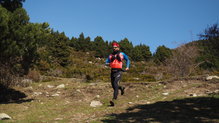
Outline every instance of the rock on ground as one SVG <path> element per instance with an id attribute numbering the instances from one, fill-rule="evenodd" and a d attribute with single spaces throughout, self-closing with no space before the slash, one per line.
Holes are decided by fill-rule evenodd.
<path id="1" fill-rule="evenodd" d="M 219 77 L 217 76 L 210 76 L 206 77 L 206 80 L 219 79 Z"/>
<path id="2" fill-rule="evenodd" d="M 98 107 L 104 105 L 99 101 L 92 101 L 90 104 L 91 107 Z"/>
<path id="3" fill-rule="evenodd" d="M 59 85 L 55 88 L 60 89 L 65 88 L 65 85 L 63 84 Z"/>
<path id="4" fill-rule="evenodd" d="M 0 113 L 0 120 L 5 120 L 12 119 L 10 116 L 4 113 Z"/>

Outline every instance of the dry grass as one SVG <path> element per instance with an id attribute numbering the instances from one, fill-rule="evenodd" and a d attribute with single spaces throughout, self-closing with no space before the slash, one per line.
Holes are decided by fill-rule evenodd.
<path id="1" fill-rule="evenodd" d="M 60 122 L 66 123 L 89 122 L 97 123 L 102 122 L 106 123 L 119 121 L 122 122 L 133 122 L 131 121 L 141 122 L 141 119 L 146 122 L 162 122 L 165 120 L 173 121 L 180 120 L 185 121 L 186 113 L 174 120 L 174 114 L 170 113 L 173 110 L 171 106 L 179 107 L 181 111 L 193 111 L 193 116 L 197 113 L 202 113 L 201 106 L 194 103 L 199 100 L 204 101 L 205 99 L 209 101 L 208 96 L 202 100 L 203 96 L 207 96 L 209 92 L 206 90 L 214 91 L 218 89 L 218 82 L 209 82 L 198 80 L 179 81 L 150 83 L 122 83 L 126 88 L 126 92 L 124 96 L 119 95 L 118 104 L 114 107 L 109 107 L 109 101 L 112 97 L 112 89 L 110 83 L 104 83 L 100 82 L 96 83 L 85 83 L 78 79 L 70 78 L 72 79 L 61 78 L 54 81 L 39 83 L 34 83 L 29 87 L 24 88 L 18 87 L 14 88 L 14 90 L 24 93 L 27 97 L 12 101 L 1 102 L 0 111 L 9 115 L 14 119 L 3 122 L 29 123 Z M 188 103 L 193 103 L 192 107 L 197 107 L 201 110 L 197 112 L 191 110 L 183 110 L 181 108 Z M 94 108 L 89 106 L 92 100 L 98 100 L 103 103 L 103 106 Z M 219 120 L 219 119 L 206 115 L 206 119 L 198 120 L 203 122 Z M 208 112 L 213 113 L 217 113 L 218 110 L 213 110 L 211 106 L 207 104 L 203 105 L 209 108 Z M 164 109 L 168 112 L 166 117 L 159 115 L 158 111 L 161 110 L 161 114 L 165 112 Z M 195 93 L 200 97 L 191 99 L 190 93 L 194 94 Z M 65 88 L 59 89 L 55 88 L 61 84 L 65 84 Z M 156 119 L 152 120 L 146 115 L 151 115 Z M 184 104 L 181 106 L 175 103 L 180 102 Z M 218 99 L 210 97 L 215 101 L 218 103 Z M 54 94 L 59 94 L 59 96 L 51 96 Z M 155 117 L 155 111 L 159 117 Z M 163 93 L 168 93 L 168 95 L 163 95 Z M 190 121 L 196 121 L 194 118 Z M 148 114 L 143 116 L 142 113 Z M 211 100 L 208 104 L 212 104 Z M 178 101 L 175 99 L 181 99 Z"/>

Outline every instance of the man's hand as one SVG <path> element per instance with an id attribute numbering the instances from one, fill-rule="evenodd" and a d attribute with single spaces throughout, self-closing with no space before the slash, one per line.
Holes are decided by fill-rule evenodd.
<path id="1" fill-rule="evenodd" d="M 128 69 L 130 68 L 125 68 L 126 71 L 130 70 Z"/>
<path id="2" fill-rule="evenodd" d="M 109 67 L 109 63 L 106 63 L 105 66 L 105 68 L 108 68 Z"/>

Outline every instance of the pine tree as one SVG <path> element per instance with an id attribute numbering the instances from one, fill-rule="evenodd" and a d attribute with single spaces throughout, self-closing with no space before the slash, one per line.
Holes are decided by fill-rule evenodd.
<path id="1" fill-rule="evenodd" d="M 24 1 L 25 3 L 25 0 L 0 0 L 0 5 L 1 5 L 7 9 L 7 10 L 12 12 L 16 10 L 18 8 L 22 8 L 23 4 Z"/>
<path id="2" fill-rule="evenodd" d="M 6 12 L 8 11 L 4 8 L 0 6 L 0 40 L 4 40 L 3 39 L 7 34 L 8 32 L 9 34 L 8 30 L 9 32 L 9 28 L 8 26 L 10 15 L 9 17 L 9 12 Z"/>
<path id="3" fill-rule="evenodd" d="M 40 24 L 34 24 L 29 22 L 29 17 L 26 12 L 25 9 L 21 8 L 17 8 L 12 12 L 8 11 L 4 8 L 0 6 L 0 33 L 1 31 L 0 40 L 0 64 L 4 65 L 7 64 L 9 69 L 14 73 L 18 73 L 21 75 L 27 74 L 29 70 L 36 62 L 38 58 L 38 48 L 42 46 L 46 36 L 49 32 L 48 26 L 50 26 L 46 23 Z"/>
<path id="4" fill-rule="evenodd" d="M 121 49 L 121 51 L 125 52 L 128 56 L 134 56 L 132 54 L 133 48 L 133 44 L 126 38 L 125 38 L 119 42 Z"/>
<path id="5" fill-rule="evenodd" d="M 108 44 L 104 42 L 103 38 L 101 36 L 97 36 L 94 40 L 93 44 L 94 43 L 93 47 L 94 45 L 95 53 L 95 57 L 101 57 L 102 58 L 107 56 L 107 54 Z"/>
<path id="6" fill-rule="evenodd" d="M 159 46 L 156 51 L 154 55 L 154 57 L 155 63 L 160 64 L 165 64 L 166 59 L 170 58 L 172 54 L 171 49 L 168 48 L 163 45 L 161 46 Z"/>
<path id="7" fill-rule="evenodd" d="M 136 46 L 135 48 L 134 46 L 134 49 L 132 53 L 133 55 L 132 56 L 132 60 L 137 61 L 143 61 L 144 60 L 143 55 L 142 55 L 140 46 Z"/>
<path id="8" fill-rule="evenodd" d="M 219 70 L 219 53 L 218 55 L 219 49 L 219 29 L 218 24 L 213 24 L 213 25 L 209 27 L 204 30 L 204 33 L 199 35 L 203 40 L 199 41 L 201 43 L 199 43 L 202 50 L 201 49 L 201 54 L 202 54 L 198 59 L 199 62 L 204 61 L 206 62 L 200 66 L 205 69 L 214 69 Z"/>
<path id="9" fill-rule="evenodd" d="M 68 40 L 69 40 L 65 35 L 64 33 L 63 33 L 56 32 L 52 33 L 52 40 L 51 40 L 49 45 L 48 47 L 50 54 L 52 58 L 52 62 L 62 66 L 64 67 L 68 65 L 70 62 L 69 63 L 70 50 L 67 44 Z"/>
<path id="10" fill-rule="evenodd" d="M 132 57 L 134 61 L 149 61 L 150 60 L 152 55 L 150 51 L 149 47 L 143 44 L 141 44 L 136 46 L 135 46 L 133 51 L 132 54 L 133 54 Z"/>

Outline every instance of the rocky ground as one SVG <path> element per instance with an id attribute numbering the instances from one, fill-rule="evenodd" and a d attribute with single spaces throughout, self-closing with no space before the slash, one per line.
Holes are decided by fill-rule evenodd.
<path id="1" fill-rule="evenodd" d="M 91 83 L 82 82 L 81 80 L 73 78 L 58 78 L 56 81 L 34 83 L 27 87 L 17 87 L 9 89 L 1 88 L 0 93 L 1 93 L 0 100 L 0 113 L 4 113 L 10 116 L 9 120 L 0 120 L 0 122 L 33 123 L 52 123 L 50 122 L 75 123 L 81 122 L 98 123 L 126 122 L 131 123 L 142 122 L 157 123 L 170 122 L 179 123 L 190 122 L 192 123 L 197 122 L 204 123 L 219 122 L 219 79 L 214 79 L 207 81 L 203 79 L 182 79 L 167 81 L 157 82 L 127 83 L 120 83 L 126 87 L 125 95 L 119 95 L 119 98 L 114 107 L 109 106 L 109 102 L 112 97 L 113 90 L 112 89 L 110 83 L 103 82 Z"/>

